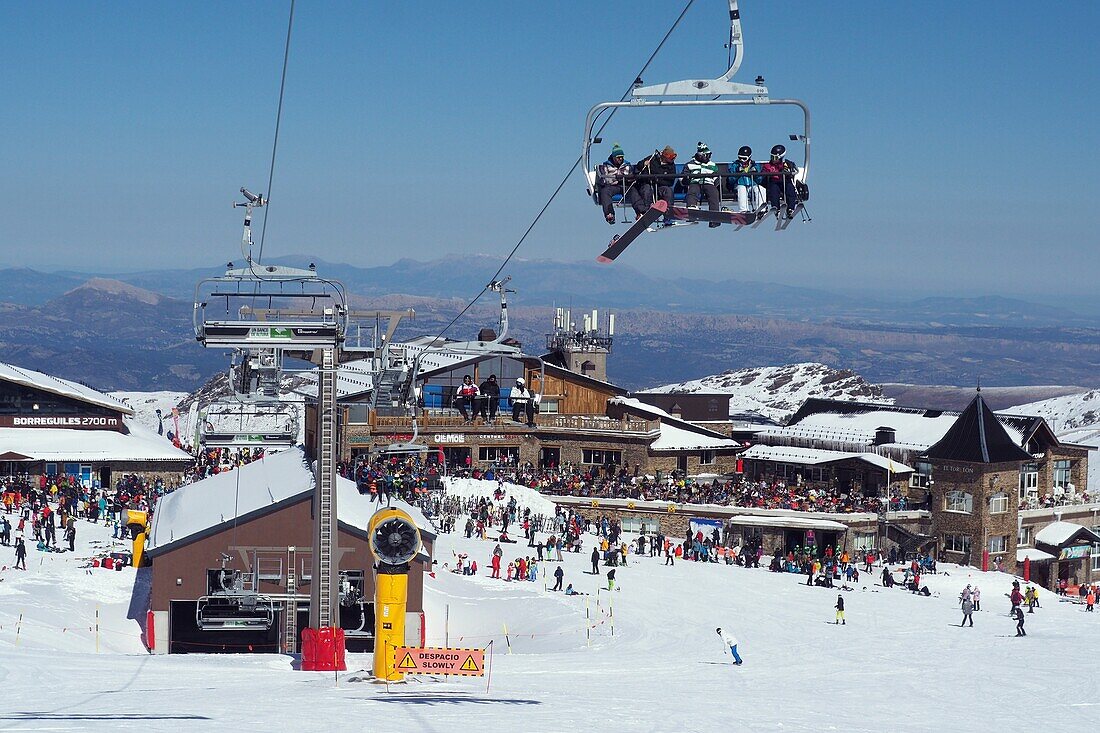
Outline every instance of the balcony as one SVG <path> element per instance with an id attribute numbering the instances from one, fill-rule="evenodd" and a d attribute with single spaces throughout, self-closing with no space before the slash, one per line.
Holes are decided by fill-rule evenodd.
<path id="1" fill-rule="evenodd" d="M 648 435 L 658 433 L 660 421 L 631 419 L 618 420 L 600 416 L 583 416 L 548 414 L 539 414 L 535 416 L 538 431 L 545 431 Z M 438 414 L 422 414 L 417 420 L 419 428 L 422 433 L 443 429 L 460 432 L 484 432 L 523 433 L 532 430 L 523 424 L 513 422 L 510 417 L 499 415 L 495 424 L 466 424 L 460 415 Z M 410 432 L 412 428 L 412 418 L 405 416 L 375 416 L 371 425 L 373 433 Z"/>

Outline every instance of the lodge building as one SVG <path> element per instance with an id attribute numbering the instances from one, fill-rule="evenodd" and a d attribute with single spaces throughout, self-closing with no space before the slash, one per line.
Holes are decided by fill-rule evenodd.
<path id="1" fill-rule="evenodd" d="M 88 486 L 97 485 L 111 489 L 116 478 L 124 474 L 137 474 L 152 479 L 157 477 L 174 480 L 191 464 L 192 457 L 134 419 L 132 409 L 121 401 L 76 382 L 6 363 L 0 363 L 0 476 L 73 476 Z"/>

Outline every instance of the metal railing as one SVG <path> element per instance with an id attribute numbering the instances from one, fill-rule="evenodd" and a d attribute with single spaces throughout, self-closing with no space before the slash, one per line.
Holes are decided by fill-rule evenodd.
<path id="1" fill-rule="evenodd" d="M 625 433 L 640 433 L 647 434 L 659 430 L 659 420 L 622 420 L 591 416 L 558 415 L 554 414 L 536 414 L 535 419 L 539 429 L 598 432 Z M 488 428 L 505 430 L 514 429 L 527 431 L 526 426 L 518 423 L 513 423 L 507 415 L 499 415 L 497 424 L 488 426 L 468 424 L 458 415 L 422 413 L 417 421 L 422 432 L 438 428 L 477 430 Z M 375 416 L 373 426 L 376 430 L 397 429 L 411 429 L 413 421 L 411 417 L 403 416 Z"/>

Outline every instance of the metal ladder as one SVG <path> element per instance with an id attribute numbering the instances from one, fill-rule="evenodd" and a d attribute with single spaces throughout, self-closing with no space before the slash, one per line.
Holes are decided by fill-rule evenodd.
<path id="1" fill-rule="evenodd" d="M 336 408 L 336 374 L 334 349 L 323 349 L 319 379 L 318 404 L 319 440 L 318 463 L 318 524 L 319 542 L 317 546 L 319 554 L 316 564 L 318 577 L 313 579 L 319 603 L 316 616 L 319 628 L 333 626 L 334 591 L 332 559 L 333 537 L 336 527 L 335 516 L 336 504 L 334 476 L 335 472 Z"/>
<path id="2" fill-rule="evenodd" d="M 293 655 L 297 650 L 297 605 L 296 596 L 297 592 L 296 553 L 296 547 L 290 545 L 287 549 L 287 567 L 286 594 L 284 628 L 284 653 Z"/>

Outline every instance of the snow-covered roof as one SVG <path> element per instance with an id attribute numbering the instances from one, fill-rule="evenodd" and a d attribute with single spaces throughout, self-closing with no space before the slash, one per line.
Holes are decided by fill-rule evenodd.
<path id="1" fill-rule="evenodd" d="M 131 417 L 122 417 L 124 424 L 129 432 L 125 433 L 107 429 L 99 430 L 83 430 L 52 428 L 0 428 L 0 453 L 12 451 L 26 455 L 40 461 L 168 461 L 189 462 L 193 460 L 191 455 L 177 448 L 165 438 L 148 429 Z"/>
<path id="2" fill-rule="evenodd" d="M 1055 556 L 1034 548 L 1018 548 L 1016 555 L 1017 562 L 1021 563 L 1027 560 L 1034 562 L 1054 560 Z"/>
<path id="3" fill-rule="evenodd" d="M 721 449 L 736 449 L 741 447 L 741 443 L 732 439 L 714 437 L 687 430 L 672 424 L 661 423 L 659 438 L 649 447 L 653 450 L 698 450 Z"/>
<path id="4" fill-rule="evenodd" d="M 1071 540 L 1075 534 L 1083 530 L 1092 535 L 1091 541 L 1100 542 L 1100 537 L 1084 526 L 1075 523 L 1064 521 L 1057 521 L 1048 525 L 1034 535 L 1034 542 L 1059 547 Z"/>
<path id="5" fill-rule="evenodd" d="M 128 415 L 133 413 L 132 409 L 118 400 L 81 384 L 10 364 L 0 362 L 0 380 L 6 381 L 41 390 L 120 412 Z"/>
<path id="6" fill-rule="evenodd" d="M 886 405 L 876 405 L 866 411 L 816 412 L 806 415 L 791 425 L 766 429 L 757 434 L 765 442 L 769 436 L 776 437 L 819 440 L 871 445 L 880 426 L 894 429 L 896 440 L 889 446 L 913 450 L 925 450 L 942 439 L 960 415 L 958 411 L 916 410 L 909 408 L 892 408 Z M 1011 416 L 995 414 L 1016 445 L 1023 443 L 1023 436 Z"/>
<path id="7" fill-rule="evenodd" d="M 148 540 L 148 550 L 155 551 L 205 532 L 238 518 L 242 518 L 297 498 L 314 490 L 314 474 L 306 463 L 303 450 L 294 448 L 261 459 L 237 469 L 215 475 L 176 490 L 166 495 L 158 502 Z M 369 527 L 369 520 L 380 506 L 360 494 L 352 481 L 338 476 L 336 497 L 339 522 L 366 532 Z M 433 524 L 415 507 L 396 500 L 391 504 L 407 512 L 423 533 L 430 538 L 437 535 Z"/>
<path id="8" fill-rule="evenodd" d="M 783 516 L 737 515 L 730 519 L 731 524 L 746 526 L 761 526 L 782 528 L 839 531 L 845 531 L 849 528 L 843 523 L 831 520 L 817 519 L 805 517 Z"/>
<path id="9" fill-rule="evenodd" d="M 649 447 L 653 450 L 675 450 L 732 449 L 740 448 L 742 444 L 719 433 L 696 425 L 674 416 L 659 408 L 631 397 L 616 396 L 609 399 L 609 404 L 617 405 L 660 422 L 660 434 L 656 441 Z"/>
<path id="10" fill-rule="evenodd" d="M 373 376 L 370 370 L 370 361 L 365 359 L 346 363 L 339 366 L 337 370 L 336 386 L 338 400 L 370 391 L 373 387 Z M 317 391 L 317 370 L 310 370 L 299 373 L 304 381 L 293 390 L 298 393 L 310 397 L 316 397 Z"/>
<path id="11" fill-rule="evenodd" d="M 850 452 L 787 446 L 771 446 L 758 444 L 751 447 L 742 454 L 742 458 L 809 465 L 819 465 L 854 458 L 896 474 L 910 473 L 914 470 L 907 465 L 894 461 L 888 457 L 869 452 Z"/>

